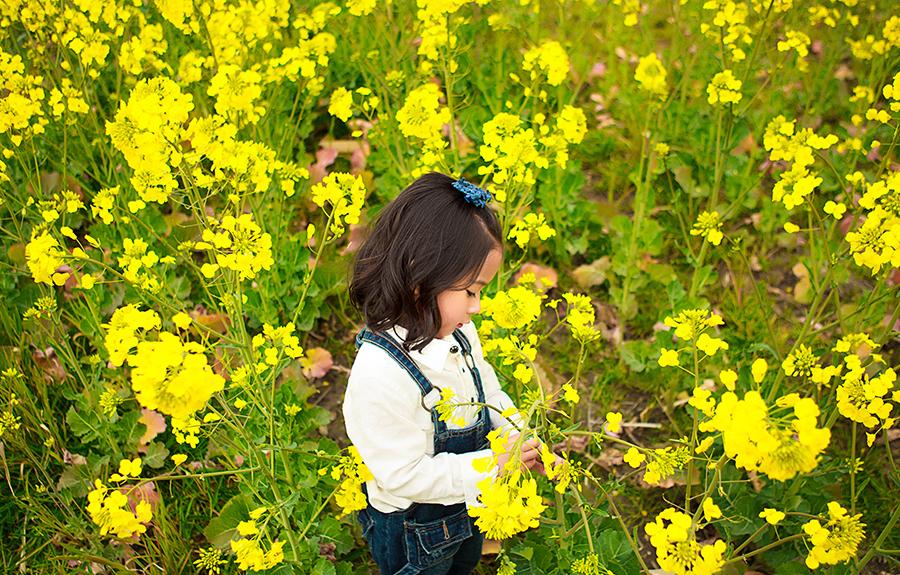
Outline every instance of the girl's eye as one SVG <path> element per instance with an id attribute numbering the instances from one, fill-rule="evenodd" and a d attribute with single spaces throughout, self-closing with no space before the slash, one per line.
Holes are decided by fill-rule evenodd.
<path id="1" fill-rule="evenodd" d="M 467 295 L 471 297 L 475 297 L 476 295 L 476 294 L 467 289 L 466 291 Z"/>

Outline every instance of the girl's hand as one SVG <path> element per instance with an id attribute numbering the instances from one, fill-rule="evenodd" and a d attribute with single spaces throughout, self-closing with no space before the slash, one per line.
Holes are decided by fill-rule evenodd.
<path id="1" fill-rule="evenodd" d="M 540 441 L 536 438 L 532 438 L 525 441 L 521 444 L 519 457 L 521 464 L 521 468 L 523 468 L 544 473 L 544 468 L 541 461 L 540 450 Z M 507 441 L 506 452 L 498 456 L 498 466 L 500 475 L 507 473 L 506 465 L 510 458 L 516 443 L 520 435 L 519 433 L 511 434 Z"/>

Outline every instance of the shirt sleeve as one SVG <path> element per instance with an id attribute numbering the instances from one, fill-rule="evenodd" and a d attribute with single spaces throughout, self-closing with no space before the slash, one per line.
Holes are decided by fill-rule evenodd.
<path id="1" fill-rule="evenodd" d="M 363 461 L 367 465 L 379 487 L 396 496 L 422 503 L 441 503 L 465 501 L 468 508 L 478 506 L 477 498 L 480 492 L 476 485 L 484 478 L 496 474 L 495 468 L 480 474 L 473 466 L 474 460 L 492 455 L 489 449 L 462 454 L 441 453 L 429 455 L 426 450 L 427 434 L 411 416 L 421 408 L 419 391 L 412 385 L 413 394 L 380 378 L 363 377 L 352 381 L 348 388 L 343 407 L 346 429 L 349 438 L 358 450 Z"/>
<path id="2" fill-rule="evenodd" d="M 484 390 L 486 403 L 500 410 L 499 412 L 491 408 L 490 413 L 492 428 L 497 429 L 514 429 L 522 427 L 522 421 L 518 412 L 509 418 L 502 417 L 499 413 L 509 408 L 517 408 L 507 393 L 503 391 L 497 376 L 493 368 L 484 357 L 479 337 L 477 331 L 471 323 L 467 324 L 468 329 L 466 334 L 472 344 L 472 354 L 481 377 Z"/>

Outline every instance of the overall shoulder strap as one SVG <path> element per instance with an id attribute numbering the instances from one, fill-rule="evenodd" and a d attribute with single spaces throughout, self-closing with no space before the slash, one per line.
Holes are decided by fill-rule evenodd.
<path id="1" fill-rule="evenodd" d="M 385 332 L 377 333 L 365 328 L 356 336 L 356 345 L 358 349 L 365 342 L 375 345 L 383 350 L 409 374 L 419 388 L 422 396 L 422 406 L 429 411 L 437 404 L 441 397 L 440 390 L 430 382 L 396 340 Z"/>

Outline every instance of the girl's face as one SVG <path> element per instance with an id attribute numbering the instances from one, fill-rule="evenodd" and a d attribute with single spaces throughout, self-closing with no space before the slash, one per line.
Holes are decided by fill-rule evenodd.
<path id="1" fill-rule="evenodd" d="M 471 285 L 462 288 L 446 290 L 437 295 L 437 303 L 442 321 L 442 325 L 436 337 L 442 338 L 448 336 L 456 329 L 469 322 L 472 315 L 479 313 L 480 309 L 480 297 L 482 289 L 495 277 L 500 265 L 503 253 L 498 249 L 494 249 L 489 253 L 476 278 Z"/>

